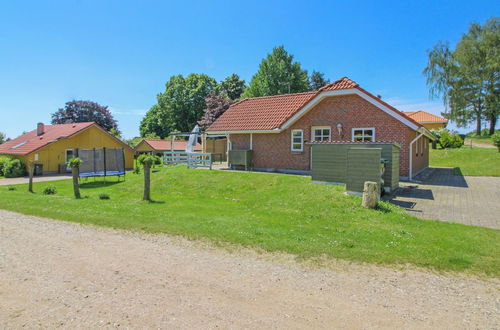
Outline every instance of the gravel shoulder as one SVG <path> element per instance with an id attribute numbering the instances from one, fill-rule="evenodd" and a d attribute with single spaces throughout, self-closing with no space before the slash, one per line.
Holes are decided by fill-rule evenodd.
<path id="1" fill-rule="evenodd" d="M 333 262 L 324 268 L 314 268 L 294 262 L 291 256 L 264 254 L 245 250 L 229 252 L 225 249 L 166 235 L 152 235 L 114 230 L 39 218 L 0 210 L 0 328 L 112 328 L 119 327 L 142 328 L 283 328 L 292 329 L 315 328 L 500 328 L 500 281 L 496 279 L 482 279 L 461 275 L 445 275 L 411 269 L 402 270 L 343 262 Z"/>

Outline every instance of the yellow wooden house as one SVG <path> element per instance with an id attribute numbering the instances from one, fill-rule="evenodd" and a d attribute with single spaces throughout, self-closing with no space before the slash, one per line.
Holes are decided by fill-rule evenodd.
<path id="1" fill-rule="evenodd" d="M 5 155 L 20 159 L 26 164 L 28 161 L 32 161 L 43 166 L 43 173 L 56 173 L 65 168 L 65 164 L 72 158 L 75 149 L 112 148 L 120 148 L 124 150 L 125 166 L 126 169 L 132 169 L 134 160 L 134 150 L 125 143 L 111 134 L 94 122 L 85 122 L 81 123 L 77 123 L 50 125 L 38 124 L 36 129 L 0 145 L 0 155 Z"/>

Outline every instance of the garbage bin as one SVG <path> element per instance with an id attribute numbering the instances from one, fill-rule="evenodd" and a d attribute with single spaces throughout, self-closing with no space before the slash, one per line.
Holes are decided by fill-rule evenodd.
<path id="1" fill-rule="evenodd" d="M 43 164 L 34 164 L 34 176 L 39 176 L 43 175 Z"/>

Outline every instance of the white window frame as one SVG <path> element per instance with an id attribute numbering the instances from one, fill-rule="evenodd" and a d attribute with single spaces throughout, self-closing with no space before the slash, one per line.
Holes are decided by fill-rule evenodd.
<path id="1" fill-rule="evenodd" d="M 304 141 L 304 133 L 303 129 L 292 129 L 291 132 L 291 151 L 294 152 L 301 152 L 303 151 Z M 298 132 L 299 130 L 301 133 L 301 139 L 300 143 L 301 147 L 300 149 L 294 149 L 294 143 L 298 143 L 299 142 L 294 142 L 294 132 Z"/>
<path id="2" fill-rule="evenodd" d="M 67 156 L 68 152 L 67 154 L 68 151 L 72 151 L 72 155 L 74 159 L 75 155 L 73 153 L 74 149 L 66 149 L 65 152 L 65 162 L 68 163 L 69 161 Z"/>
<path id="3" fill-rule="evenodd" d="M 329 131 L 328 139 L 326 140 L 330 141 L 332 137 L 332 133 L 331 126 L 312 126 L 311 129 L 311 141 L 325 141 L 323 140 L 317 140 L 315 134 L 315 130 L 319 129 L 323 130 L 328 129 Z M 322 133 L 321 135 L 323 136 Z"/>
<path id="4" fill-rule="evenodd" d="M 363 130 L 363 136 L 362 134 L 363 141 L 358 141 L 361 142 L 375 142 L 376 140 L 376 132 L 374 127 L 367 127 L 363 128 L 352 128 L 351 133 L 352 141 L 355 142 L 355 138 L 354 131 L 357 130 Z M 371 137 L 372 139 L 372 141 L 364 141 L 365 135 L 364 132 L 366 130 L 372 130 L 373 133 Z M 366 137 L 370 137 L 368 136 L 366 136 Z"/>

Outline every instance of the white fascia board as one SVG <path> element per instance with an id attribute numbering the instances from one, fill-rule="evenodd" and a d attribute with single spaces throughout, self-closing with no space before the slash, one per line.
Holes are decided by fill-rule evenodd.
<path id="1" fill-rule="evenodd" d="M 370 103 L 374 105 L 394 118 L 401 122 L 415 131 L 419 129 L 419 126 L 416 125 L 403 116 L 395 112 L 380 102 L 366 94 L 355 88 L 347 89 L 322 92 L 319 94 L 286 122 L 282 125 L 281 129 L 287 129 L 300 118 L 326 97 L 332 96 L 349 95 L 354 94 L 359 96 Z"/>
<path id="2" fill-rule="evenodd" d="M 204 132 L 208 135 L 213 135 L 238 134 L 250 134 L 269 133 L 279 133 L 283 130 L 279 129 L 273 129 L 271 130 L 241 130 L 221 131 L 210 131 Z"/>
<path id="3" fill-rule="evenodd" d="M 431 140 L 433 140 L 433 141 L 437 140 L 437 137 L 433 134 L 426 128 L 425 127 L 421 127 L 416 131 L 423 134 Z"/>

